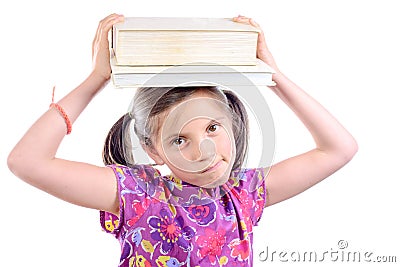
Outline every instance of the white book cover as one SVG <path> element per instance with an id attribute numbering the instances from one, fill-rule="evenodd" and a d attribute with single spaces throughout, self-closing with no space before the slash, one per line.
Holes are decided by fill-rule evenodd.
<path id="1" fill-rule="evenodd" d="M 227 31 L 250 32 L 259 32 L 259 29 L 250 25 L 241 23 L 234 22 L 231 18 L 213 18 L 191 17 L 126 17 L 122 23 L 118 23 L 114 25 L 114 31 L 169 31 L 173 30 L 182 31 Z"/>
<path id="2" fill-rule="evenodd" d="M 272 79 L 272 74 L 276 72 L 265 63 L 258 59 L 258 64 L 254 66 L 234 66 L 212 65 L 187 65 L 165 66 L 120 66 L 113 64 L 115 59 L 111 57 L 112 79 L 115 88 L 130 88 L 146 86 L 169 87 L 189 85 L 221 85 L 226 87 L 243 86 L 251 87 L 256 86 L 271 86 L 275 85 Z"/>
<path id="3" fill-rule="evenodd" d="M 250 88 L 254 87 L 273 86 L 276 84 L 272 79 L 272 73 L 190 73 L 186 73 L 182 72 L 180 73 L 171 73 L 149 74 L 145 73 L 133 74 L 112 74 L 112 80 L 114 87 L 118 89 L 125 88 L 150 87 L 166 87 L 189 86 L 202 86 L 213 85 L 222 86 L 226 88 L 241 87 L 246 87 Z"/>

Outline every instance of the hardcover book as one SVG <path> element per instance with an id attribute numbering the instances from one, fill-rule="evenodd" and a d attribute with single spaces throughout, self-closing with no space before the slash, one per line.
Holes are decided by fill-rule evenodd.
<path id="1" fill-rule="evenodd" d="M 235 22 L 228 18 L 200 18 L 178 17 L 127 17 L 124 21 L 113 26 L 112 35 L 112 45 L 115 55 L 117 65 L 177 65 L 198 62 L 205 64 L 234 65 L 256 65 L 256 55 L 257 39 L 259 30 L 251 25 Z"/>

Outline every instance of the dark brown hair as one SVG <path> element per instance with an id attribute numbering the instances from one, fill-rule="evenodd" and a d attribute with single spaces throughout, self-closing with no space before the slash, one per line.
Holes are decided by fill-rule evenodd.
<path id="1" fill-rule="evenodd" d="M 109 131 L 104 144 L 102 158 L 105 165 L 117 164 L 121 164 L 127 166 L 134 162 L 133 157 L 130 160 L 126 158 L 124 146 L 128 145 L 124 143 L 124 134 L 126 126 L 127 126 L 126 121 L 129 120 L 129 114 L 127 113 L 120 117 L 115 123 Z"/>
<path id="2" fill-rule="evenodd" d="M 175 87 L 171 88 L 155 87 L 146 87 L 138 88 L 131 105 L 130 112 L 122 116 L 113 126 L 110 130 L 106 138 L 103 151 L 103 161 L 105 165 L 116 164 L 120 164 L 128 166 L 135 164 L 132 148 L 129 136 L 129 129 L 132 122 L 133 122 L 134 131 L 142 145 L 152 148 L 154 140 L 152 138 L 158 134 L 160 122 L 163 118 L 159 115 L 165 111 L 183 101 L 199 91 L 203 91 L 211 94 L 218 100 L 223 102 L 226 106 L 228 111 L 232 116 L 232 126 L 236 149 L 236 157 L 233 166 L 233 170 L 241 167 L 244 162 L 247 153 L 248 145 L 248 134 L 249 130 L 247 113 L 245 107 L 238 97 L 232 91 L 226 90 L 222 90 L 215 86 L 205 86 L 203 87 L 191 86 L 189 87 Z"/>

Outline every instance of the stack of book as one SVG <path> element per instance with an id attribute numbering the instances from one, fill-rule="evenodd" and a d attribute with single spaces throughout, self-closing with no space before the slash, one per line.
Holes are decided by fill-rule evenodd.
<path id="1" fill-rule="evenodd" d="M 273 69 L 256 57 L 258 29 L 250 25 L 235 22 L 227 18 L 142 17 L 127 17 L 124 21 L 113 26 L 111 43 L 112 49 L 111 56 L 112 80 L 116 88 L 147 86 L 172 86 L 202 84 L 212 83 L 227 86 L 247 86 L 251 85 L 262 86 L 273 85 L 272 77 Z"/>

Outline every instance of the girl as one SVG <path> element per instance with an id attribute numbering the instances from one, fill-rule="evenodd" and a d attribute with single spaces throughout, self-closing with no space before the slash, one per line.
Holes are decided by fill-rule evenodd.
<path id="1" fill-rule="evenodd" d="M 314 149 L 264 168 L 240 169 L 247 147 L 247 118 L 243 106 L 234 94 L 214 87 L 166 88 L 141 88 L 136 93 L 132 112 L 122 117 L 114 126 L 107 138 L 104 150 L 104 162 L 109 166 L 103 167 L 56 158 L 55 154 L 66 132 L 70 132 L 72 124 L 92 99 L 109 82 L 111 71 L 109 60 L 108 33 L 113 24 L 123 21 L 123 15 L 112 14 L 100 21 L 93 43 L 93 68 L 86 80 L 41 116 L 31 127 L 11 152 L 8 158 L 8 166 L 13 173 L 25 181 L 57 197 L 74 204 L 100 210 L 102 224 L 105 230 L 115 235 L 121 242 L 120 266 L 252 266 L 252 228 L 260 219 L 263 208 L 297 195 L 327 177 L 347 163 L 357 151 L 356 141 L 322 106 L 291 81 L 280 71 L 267 47 L 262 30 L 258 36 L 257 57 L 275 69 L 274 80 L 277 85 L 271 88 L 295 113 L 311 133 L 315 142 Z M 131 151 L 123 137 L 128 123 L 134 123 L 134 129 L 144 149 L 156 164 L 166 164 L 171 171 L 171 175 L 162 176 L 158 170 L 149 165 L 135 165 Z M 259 27 L 253 20 L 239 15 L 234 21 Z"/>

